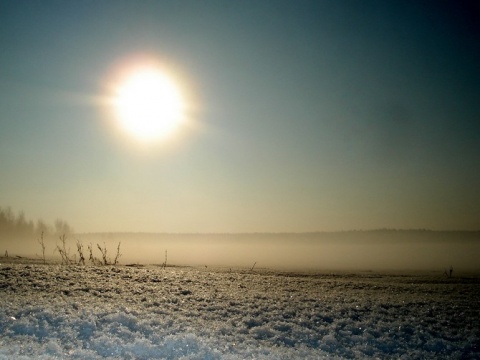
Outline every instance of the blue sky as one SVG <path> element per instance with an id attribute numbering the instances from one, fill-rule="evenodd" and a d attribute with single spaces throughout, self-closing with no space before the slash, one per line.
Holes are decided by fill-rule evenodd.
<path id="1" fill-rule="evenodd" d="M 480 90 L 479 7 L 475 2 L 383 1 L 105 1 L 60 2 L 0 1 L 0 205 L 25 211 L 27 218 L 41 218 L 51 223 L 58 216 L 69 221 L 77 231 L 242 232 L 322 231 L 381 228 L 480 229 Z M 137 146 L 120 138 L 99 103 L 113 68 L 121 61 L 139 54 L 147 54 L 173 71 L 191 102 L 190 118 L 195 125 L 185 129 L 174 145 Z"/>

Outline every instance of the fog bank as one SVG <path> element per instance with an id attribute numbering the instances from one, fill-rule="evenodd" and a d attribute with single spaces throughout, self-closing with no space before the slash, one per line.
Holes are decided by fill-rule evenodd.
<path id="1" fill-rule="evenodd" d="M 112 255 L 119 241 L 121 242 L 122 262 L 154 263 L 159 264 L 164 262 L 166 250 L 168 264 L 203 265 L 252 267 L 255 262 L 258 267 L 315 270 L 326 269 L 365 270 L 440 270 L 452 266 L 457 269 L 472 270 L 480 269 L 480 232 L 389 231 L 363 231 L 357 232 L 313 233 L 299 234 L 84 234 L 77 237 L 84 243 L 105 243 Z"/>
<path id="2" fill-rule="evenodd" d="M 349 232 L 273 234 L 167 234 L 121 233 L 77 234 L 67 238 L 67 246 L 71 257 L 79 258 L 76 246 L 76 240 L 83 244 L 84 257 L 88 261 L 88 245 L 93 244 L 93 255 L 98 258 L 102 257 L 96 244 L 108 249 L 107 258 L 114 259 L 118 243 L 121 243 L 121 251 L 120 263 L 161 264 L 165 261 L 165 252 L 167 252 L 167 265 L 176 265 L 242 267 L 251 267 L 256 263 L 256 267 L 299 270 L 443 270 L 451 266 L 455 269 L 469 271 L 480 270 L 480 232 L 460 231 L 456 232 L 377 230 L 375 231 L 353 231 Z M 10 239 L 1 240 L 1 256 L 7 250 L 11 256 L 19 255 L 33 257 L 41 257 L 41 246 L 33 239 Z M 60 259 L 58 251 L 53 251 L 60 241 L 51 237 L 46 239 L 46 257 Z"/>

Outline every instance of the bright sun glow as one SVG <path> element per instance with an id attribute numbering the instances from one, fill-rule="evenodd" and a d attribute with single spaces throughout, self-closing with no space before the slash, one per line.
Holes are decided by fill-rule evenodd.
<path id="1" fill-rule="evenodd" d="M 114 106 L 122 127 L 129 134 L 142 141 L 149 141 L 166 138 L 171 135 L 182 121 L 184 117 L 184 106 L 182 97 L 179 90 L 174 82 L 162 72 L 154 68 L 135 70 L 124 79 L 118 87 L 114 99 Z"/>

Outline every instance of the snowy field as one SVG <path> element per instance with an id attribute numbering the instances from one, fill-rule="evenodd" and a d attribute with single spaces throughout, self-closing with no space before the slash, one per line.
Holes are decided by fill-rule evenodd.
<path id="1" fill-rule="evenodd" d="M 292 359 L 360 359 L 367 358 L 390 359 L 480 359 L 480 279 L 474 275 L 459 274 L 447 279 L 442 273 L 378 273 L 374 272 L 352 273 L 291 273 L 262 269 L 240 269 L 193 267 L 72 266 L 6 261 L 0 258 L 0 359 Z"/>

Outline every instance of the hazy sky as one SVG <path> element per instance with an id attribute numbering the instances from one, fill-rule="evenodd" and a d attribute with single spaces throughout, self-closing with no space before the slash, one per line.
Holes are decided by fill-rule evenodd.
<path id="1" fill-rule="evenodd" d="M 239 232 L 340 230 L 381 228 L 480 229 L 480 6 L 474 1 L 156 1 L 0 1 L 0 206 L 11 206 L 15 211 L 24 210 L 28 218 L 51 221 L 63 217 L 78 231 Z M 141 54 L 153 57 L 173 72 L 188 102 L 190 126 L 184 126 L 172 141 L 145 146 L 126 141 L 119 133 L 102 104 L 111 74 L 121 61 Z"/>

